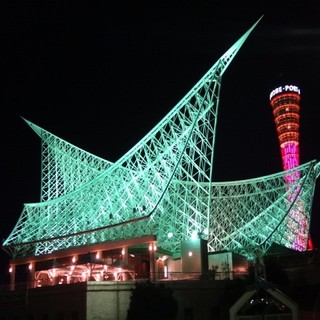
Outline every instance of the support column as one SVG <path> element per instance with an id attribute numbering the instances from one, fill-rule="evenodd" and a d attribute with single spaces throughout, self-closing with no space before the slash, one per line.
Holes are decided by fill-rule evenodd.
<path id="1" fill-rule="evenodd" d="M 257 256 L 254 262 L 255 278 L 256 280 L 260 278 L 266 279 L 265 265 L 264 264 L 263 257 L 261 257 Z"/>
<path id="2" fill-rule="evenodd" d="M 99 264 L 103 261 L 102 252 L 101 250 L 98 250 L 95 255 L 95 259 L 97 259 L 96 263 L 100 263 Z M 99 281 L 103 280 L 103 272 L 100 272 L 94 279 L 97 281 Z"/>
<path id="3" fill-rule="evenodd" d="M 121 249 L 122 260 L 126 266 L 127 264 L 128 266 L 128 248 L 129 247 L 125 246 Z M 127 278 L 129 278 L 127 273 L 122 272 L 122 276 L 121 277 L 122 281 L 125 281 L 129 279 Z"/>
<path id="4" fill-rule="evenodd" d="M 28 266 L 29 271 L 28 276 L 28 288 L 34 288 L 35 286 L 35 262 L 30 262 Z"/>
<path id="5" fill-rule="evenodd" d="M 10 264 L 9 268 L 10 278 L 10 290 L 13 291 L 15 290 L 15 282 L 16 266 L 14 264 Z"/>
<path id="6" fill-rule="evenodd" d="M 155 254 L 157 249 L 156 242 L 157 241 L 153 241 L 149 243 L 149 249 L 150 267 L 150 279 L 153 283 L 155 281 L 157 277 L 156 276 L 156 254 Z"/>
<path id="7" fill-rule="evenodd" d="M 122 261 L 126 264 L 128 264 L 128 248 L 129 247 L 125 246 L 121 248 L 123 249 L 121 251 L 122 257 Z"/>
<path id="8" fill-rule="evenodd" d="M 76 267 L 76 266 L 78 259 L 78 255 L 72 255 L 74 256 L 70 256 L 71 264 L 71 270 L 67 278 L 67 283 L 72 283 L 73 281 L 73 273 Z"/>

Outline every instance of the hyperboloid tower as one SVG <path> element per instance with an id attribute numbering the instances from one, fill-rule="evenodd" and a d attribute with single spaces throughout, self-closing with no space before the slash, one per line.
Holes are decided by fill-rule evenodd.
<path id="1" fill-rule="evenodd" d="M 280 145 L 280 148 L 282 159 L 283 170 L 289 170 L 296 167 L 300 164 L 299 145 L 299 134 L 300 90 L 297 86 L 291 85 L 284 85 L 273 90 L 270 94 L 270 103 L 272 107 L 277 132 Z M 293 182 L 299 178 L 299 173 L 297 170 L 297 177 L 290 175 L 286 176 L 286 182 L 289 183 Z"/>
<path id="2" fill-rule="evenodd" d="M 272 109 L 280 146 L 282 161 L 282 166 L 285 171 L 298 167 L 300 164 L 300 150 L 299 146 L 300 122 L 300 88 L 295 85 L 284 85 L 274 89 L 270 94 L 270 102 Z M 296 235 L 296 239 L 293 244 L 293 249 L 302 250 L 306 246 L 304 238 L 306 240 L 305 233 L 307 227 L 301 228 L 301 222 L 306 218 L 304 212 L 304 205 L 302 201 L 295 209 L 291 210 L 291 214 L 295 216 L 295 220 L 299 220 L 300 230 L 294 230 L 295 226 L 292 225 L 291 227 Z M 289 173 L 283 177 L 288 185 L 294 185 L 300 178 L 300 173 L 298 170 Z M 292 199 L 289 202 L 289 207 L 299 191 L 299 188 L 296 188 L 288 197 Z M 308 248 L 312 250 L 312 243 L 310 237 L 308 243 Z"/>

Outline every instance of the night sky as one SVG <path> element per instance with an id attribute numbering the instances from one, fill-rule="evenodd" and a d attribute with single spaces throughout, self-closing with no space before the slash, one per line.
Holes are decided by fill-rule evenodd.
<path id="1" fill-rule="evenodd" d="M 263 19 L 249 37 L 223 76 L 214 160 L 215 180 L 220 181 L 254 178 L 282 171 L 280 151 L 268 95 L 274 88 L 284 84 L 294 84 L 301 88 L 300 162 L 304 163 L 314 159 L 320 160 L 320 114 L 319 110 L 320 82 L 320 1 L 291 1 L 280 4 L 276 1 L 235 2 L 225 1 L 117 1 L 112 5 L 105 1 L 1 1 L 2 24 L 1 57 L 2 173 L 0 232 L 1 239 L 7 238 L 22 212 L 23 203 L 38 202 L 40 193 L 41 153 L 40 139 L 20 117 L 25 118 L 65 140 L 85 150 L 114 162 L 133 146 L 167 114 L 229 47 L 263 15 Z M 316 246 L 320 247 L 320 190 L 317 186 L 311 224 L 311 235 Z M 0 269 L 5 276 L 7 269 L 7 254 L 0 252 Z M 0 283 L 7 280 L 1 276 Z"/>

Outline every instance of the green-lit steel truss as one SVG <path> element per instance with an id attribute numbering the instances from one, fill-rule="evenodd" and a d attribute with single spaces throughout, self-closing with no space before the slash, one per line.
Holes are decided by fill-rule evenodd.
<path id="1" fill-rule="evenodd" d="M 258 23 L 259 19 L 209 70 L 168 114 L 140 141 L 117 161 L 113 163 L 95 156 L 65 141 L 25 119 L 32 129 L 40 136 L 42 143 L 42 178 L 41 199 L 39 203 L 26 204 L 16 226 L 1 247 L 14 258 L 52 253 L 59 250 L 109 242 L 121 239 L 128 239 L 148 235 L 157 235 L 157 246 L 175 253 L 180 250 L 181 241 L 196 235 L 207 238 L 209 252 L 220 250 L 230 250 L 252 257 L 256 251 L 265 252 L 273 242 L 292 248 L 305 251 L 309 231 L 310 215 L 316 180 L 319 174 L 319 164 L 313 161 L 300 166 L 294 170 L 249 180 L 220 183 L 212 182 L 213 171 L 214 149 L 220 90 L 222 76 L 242 45 Z M 286 185 L 284 177 L 289 174 L 300 175 L 294 184 Z"/>

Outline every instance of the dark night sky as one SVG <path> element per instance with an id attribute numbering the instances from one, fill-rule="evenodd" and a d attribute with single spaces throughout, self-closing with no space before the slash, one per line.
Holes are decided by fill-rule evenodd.
<path id="1" fill-rule="evenodd" d="M 320 6 L 317 1 L 292 1 L 281 4 L 276 1 L 255 1 L 253 5 L 242 1 L 181 1 L 141 2 L 117 1 L 112 6 L 106 1 L 1 1 L 2 24 L 1 55 L 2 173 L 2 206 L 0 218 L 0 237 L 4 240 L 15 225 L 26 202 L 38 202 L 40 191 L 40 138 L 22 121 L 21 116 L 79 147 L 114 162 L 159 122 L 217 60 L 260 16 L 264 17 L 243 46 L 223 76 L 215 152 L 215 179 L 220 181 L 253 178 L 281 171 L 282 167 L 279 147 L 268 96 L 271 90 L 285 83 L 298 85 L 301 90 L 301 122 L 300 141 L 301 163 L 320 158 L 319 98 L 320 74 Z M 312 236 L 317 248 L 320 244 L 320 191 L 316 189 L 311 227 Z M 0 270 L 7 270 L 7 255 L 1 252 Z"/>

